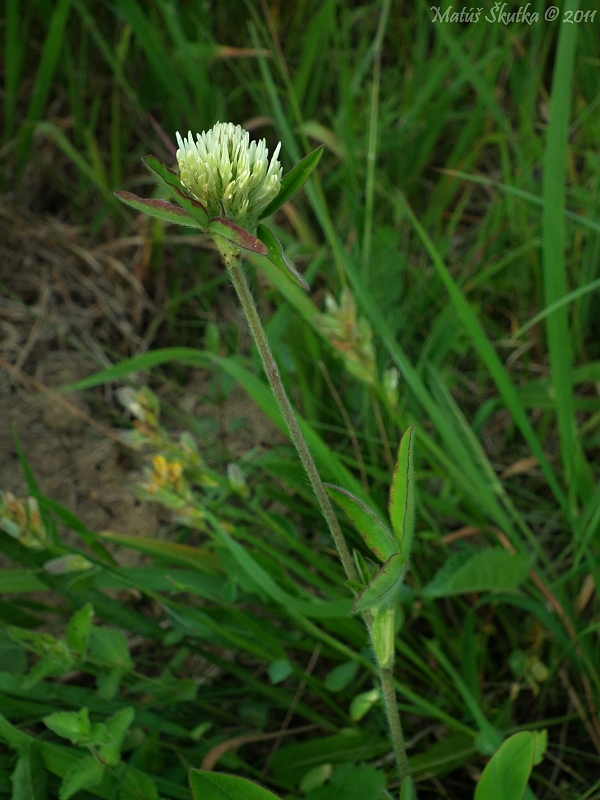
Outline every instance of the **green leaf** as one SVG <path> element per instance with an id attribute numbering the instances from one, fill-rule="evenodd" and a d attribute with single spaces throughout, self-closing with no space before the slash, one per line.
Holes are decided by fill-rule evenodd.
<path id="1" fill-rule="evenodd" d="M 474 800 L 522 800 L 533 766 L 539 762 L 545 751 L 547 743 L 547 731 L 535 732 L 522 731 L 508 738 L 488 763 L 476 788 Z"/>
<path id="2" fill-rule="evenodd" d="M 43 564 L 45 571 L 52 575 L 59 575 L 68 574 L 74 572 L 86 571 L 93 568 L 95 565 L 82 555 L 77 553 L 70 553 L 48 560 Z"/>
<path id="3" fill-rule="evenodd" d="M 90 741 L 92 729 L 87 708 L 83 708 L 78 712 L 56 712 L 43 718 L 43 723 L 60 737 L 69 739 L 74 744 L 82 744 Z"/>
<path id="4" fill-rule="evenodd" d="M 138 211 L 145 213 L 168 223 L 182 225 L 194 228 L 200 228 L 201 226 L 193 217 L 180 207 L 162 199 L 153 199 L 141 198 L 132 193 L 124 191 L 118 191 L 114 193 L 122 202 Z"/>
<path id="5" fill-rule="evenodd" d="M 300 286 L 307 291 L 311 288 L 310 287 L 291 261 L 286 258 L 283 248 L 277 237 L 265 226 L 260 223 L 257 227 L 257 238 L 268 248 L 268 258 L 276 267 L 289 276 Z"/>
<path id="6" fill-rule="evenodd" d="M 358 662 L 354 661 L 349 661 L 338 665 L 331 670 L 326 677 L 324 683 L 325 687 L 331 692 L 337 693 L 342 691 L 349 686 L 356 676 L 359 666 Z"/>
<path id="7" fill-rule="evenodd" d="M 331 778 L 333 771 L 333 766 L 329 763 L 325 763 L 309 770 L 302 778 L 299 785 L 299 789 L 304 793 L 308 793 L 317 788 L 321 787 Z"/>
<path id="8" fill-rule="evenodd" d="M 400 552 L 408 563 L 410 555 L 414 527 L 415 513 L 415 488 L 413 454 L 414 426 L 410 426 L 404 434 L 400 444 L 397 463 L 393 478 L 389 496 L 389 513 L 393 528 L 400 546 Z"/>
<path id="9" fill-rule="evenodd" d="M 103 538 L 126 547 L 132 548 L 154 557 L 166 560 L 172 563 L 190 567 L 197 571 L 211 575 L 224 572 L 218 555 L 209 550 L 189 545 L 156 539 L 154 540 L 146 536 L 139 536 L 116 533 L 106 530 L 99 533 Z"/>
<path id="10" fill-rule="evenodd" d="M 163 162 L 155 156 L 150 155 L 141 159 L 143 163 L 158 181 L 183 208 L 186 211 L 199 222 L 201 227 L 207 228 L 209 223 L 209 217 L 206 209 L 203 204 L 188 195 L 184 190 L 182 186 L 178 175 Z"/>
<path id="11" fill-rule="evenodd" d="M 440 776 L 450 772 L 469 761 L 476 753 L 473 737 L 462 733 L 454 733 L 437 742 L 424 752 L 410 757 L 409 761 L 412 773 L 415 778 L 425 775 L 435 775 Z"/>
<path id="12" fill-rule="evenodd" d="M 238 776 L 193 769 L 190 773 L 189 778 L 190 786 L 194 800 L 278 800 L 277 796 L 253 782 Z"/>
<path id="13" fill-rule="evenodd" d="M 292 170 L 283 177 L 279 194 L 270 203 L 261 213 L 259 218 L 263 219 L 269 216 L 279 209 L 282 205 L 290 200 L 304 185 L 317 165 L 320 159 L 324 149 L 322 145 L 302 159 Z"/>
<path id="14" fill-rule="evenodd" d="M 12 800 L 47 800 L 47 774 L 37 747 L 33 745 L 28 745 L 21 751 L 11 778 L 13 785 Z"/>
<path id="15" fill-rule="evenodd" d="M 121 750 L 124 739 L 131 724 L 135 716 L 135 710 L 131 707 L 127 707 L 122 709 L 106 720 L 104 724 L 109 738 L 109 742 L 100 747 L 98 754 L 102 762 L 110 766 L 114 766 L 119 763 L 121 756 Z"/>
<path id="16" fill-rule="evenodd" d="M 366 714 L 380 699 L 380 692 L 379 688 L 374 688 L 374 689 L 361 693 L 354 697 L 350 704 L 349 715 L 353 722 L 359 722 Z"/>
<path id="17" fill-rule="evenodd" d="M 218 236 L 232 243 L 238 247 L 263 256 L 268 256 L 269 252 L 267 246 L 254 236 L 244 229 L 225 217 L 216 217 L 211 219 L 208 228 L 208 233 L 213 236 Z"/>
<path id="18" fill-rule="evenodd" d="M 459 553 L 449 559 L 423 591 L 424 596 L 430 598 L 446 597 L 470 592 L 514 592 L 527 577 L 532 566 L 532 558 L 525 554 L 512 554 L 503 547 L 493 547 L 470 554 Z"/>
<path id="19" fill-rule="evenodd" d="M 93 756 L 86 756 L 73 764 L 69 769 L 63 779 L 59 792 L 59 800 L 67 800 L 81 790 L 94 787 L 101 783 L 104 776 L 104 766 L 99 763 Z"/>
<path id="20" fill-rule="evenodd" d="M 533 732 L 534 738 L 533 766 L 537 766 L 543 760 L 548 744 L 548 740 L 547 729 L 540 730 L 542 731 Z"/>
<path id="21" fill-rule="evenodd" d="M 366 764 L 355 765 L 351 764 L 343 764 L 338 767 L 327 785 L 314 790 L 308 794 L 306 800 L 381 800 L 386 783 L 385 772 L 372 765 Z"/>
<path id="22" fill-rule="evenodd" d="M 27 656 L 25 648 L 18 642 L 12 641 L 5 629 L 0 629 L 0 662 L 3 671 L 16 675 L 23 675 L 27 668 Z"/>
<path id="23" fill-rule="evenodd" d="M 124 673 L 120 670 L 114 670 L 109 672 L 98 675 L 96 679 L 97 693 L 100 699 L 109 701 L 114 699 L 117 694 Z"/>
<path id="24" fill-rule="evenodd" d="M 287 679 L 293 672 L 293 666 L 288 659 L 279 659 L 274 661 L 269 665 L 268 670 L 269 679 L 273 685 L 275 685 Z"/>
<path id="25" fill-rule="evenodd" d="M 400 554 L 394 553 L 384 564 L 371 580 L 367 586 L 357 597 L 353 606 L 353 613 L 360 613 L 377 606 L 390 604 L 394 599 L 401 587 L 406 567 L 406 562 Z"/>
<path id="26" fill-rule="evenodd" d="M 353 761 L 375 759 L 389 752 L 389 741 L 384 737 L 378 737 L 371 731 L 354 728 L 345 728 L 335 735 L 323 737 L 316 737 L 308 741 L 281 747 L 271 764 L 273 774 L 287 786 L 295 787 L 307 770 L 322 763 L 346 764 Z"/>
<path id="27" fill-rule="evenodd" d="M 121 764 L 122 770 L 120 779 L 121 783 L 121 787 L 119 793 L 119 800 L 159 800 L 159 794 L 154 780 L 147 774 L 131 767 L 129 764 Z"/>
<path id="28" fill-rule="evenodd" d="M 119 670 L 126 672 L 134 668 L 133 662 L 130 657 L 127 640 L 122 631 L 103 627 L 92 627 L 90 635 L 90 655 L 98 665 L 106 668 Z"/>
<path id="29" fill-rule="evenodd" d="M 416 800 L 416 792 L 413 779 L 409 776 L 404 780 L 400 794 L 400 800 Z"/>
<path id="30" fill-rule="evenodd" d="M 69 648 L 83 658 L 87 651 L 94 612 L 93 606 L 89 603 L 85 603 L 87 604 L 74 614 L 68 624 L 66 637 Z"/>
<path id="31" fill-rule="evenodd" d="M 387 561 L 390 557 L 398 552 L 394 539 L 391 533 L 375 514 L 364 502 L 348 491 L 340 487 L 329 484 L 325 484 L 331 498 L 340 505 L 354 525 L 356 529 L 372 552 L 383 562 Z"/>

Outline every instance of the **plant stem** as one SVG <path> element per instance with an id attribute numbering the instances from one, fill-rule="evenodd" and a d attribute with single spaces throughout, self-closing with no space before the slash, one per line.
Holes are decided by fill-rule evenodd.
<path id="1" fill-rule="evenodd" d="M 410 775 L 410 768 L 406 751 L 394 685 L 393 676 L 393 667 L 385 668 L 379 667 L 379 673 L 385 708 L 397 763 L 400 782 L 400 787 Z"/>
<path id="2" fill-rule="evenodd" d="M 241 265 L 241 258 L 228 244 L 215 238 L 224 262 L 236 291 L 262 361 L 265 372 L 292 439 L 305 469 L 333 538 L 348 580 L 358 584 L 359 578 L 329 498 L 300 427 L 284 386 L 257 309 Z M 394 686 L 392 667 L 382 668 L 376 656 L 385 708 L 396 758 L 401 786 L 410 774 Z M 371 638 L 373 634 L 373 615 L 368 611 L 363 615 Z"/>
<path id="3" fill-rule="evenodd" d="M 319 505 L 332 535 L 348 580 L 358 582 L 359 578 L 329 498 L 300 427 L 282 382 L 278 367 L 269 344 L 257 309 L 245 276 L 242 270 L 240 257 L 233 254 L 224 247 L 221 253 L 229 274 L 238 296 L 263 364 L 264 369 L 293 441 L 317 498 Z"/>

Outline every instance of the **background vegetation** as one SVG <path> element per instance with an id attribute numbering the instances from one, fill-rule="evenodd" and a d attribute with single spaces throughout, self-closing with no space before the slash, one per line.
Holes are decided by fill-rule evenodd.
<path id="1" fill-rule="evenodd" d="M 285 797 L 372 799 L 393 795 L 395 776 L 364 629 L 347 611 L 350 594 L 295 454 L 281 436 L 255 447 L 238 445 L 245 420 L 225 413 L 237 382 L 253 400 L 242 417 L 265 415 L 282 426 L 215 252 L 203 240 L 128 213 L 111 194 L 123 188 L 147 195 L 156 189 L 139 162 L 148 152 L 174 163 L 174 131 L 203 131 L 220 119 L 240 123 L 274 147 L 281 139 L 284 171 L 319 143 L 326 145 L 317 178 L 274 219 L 279 236 L 312 288 L 308 295 L 250 263 L 250 277 L 279 364 L 325 478 L 350 489 L 384 510 L 399 437 L 414 422 L 419 500 L 416 540 L 398 636 L 397 690 L 420 798 L 469 798 L 490 753 L 508 732 L 548 729 L 549 747 L 530 784 L 537 797 L 588 800 L 600 797 L 598 578 L 600 399 L 600 289 L 598 17 L 570 26 L 542 19 L 529 24 L 433 24 L 429 5 L 300 0 L 296 3 L 39 0 L 5 0 L 3 26 L 2 216 L 8 225 L 2 279 L 3 309 L 22 308 L 46 335 L 45 350 L 83 351 L 103 372 L 77 384 L 92 418 L 113 436 L 124 459 L 135 444 L 147 466 L 137 491 L 141 501 L 158 500 L 171 511 L 156 536 L 92 530 L 69 507 L 42 493 L 23 447 L 16 447 L 28 484 L 29 505 L 4 494 L 0 548 L 8 559 L 0 576 L 0 714 L 0 797 L 51 798 L 76 759 L 105 746 L 103 781 L 76 796 L 189 798 L 187 771 L 202 764 L 251 777 Z M 14 244 L 51 225 L 86 264 L 88 283 L 64 288 L 70 301 L 102 309 L 77 330 L 57 330 L 39 305 L 39 290 L 18 294 L 28 263 Z M 362 328 L 346 318 L 351 343 L 373 341 L 375 361 L 357 369 L 316 320 L 328 291 L 337 300 L 343 288 L 352 290 Z M 1 363 L 14 384 L 39 393 L 34 376 L 38 345 Z M 83 708 L 107 729 L 64 731 L 48 715 Z M 189 385 L 200 370 L 214 416 L 193 413 Z M 360 539 L 339 512 L 349 543 L 361 551 Z M 97 255 L 107 242 L 121 254 L 110 263 Z M 129 392 L 98 393 L 100 383 Z"/>

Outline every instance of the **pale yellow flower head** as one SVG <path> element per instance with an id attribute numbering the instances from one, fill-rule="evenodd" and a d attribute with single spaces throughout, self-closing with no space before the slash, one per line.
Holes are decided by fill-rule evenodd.
<path id="1" fill-rule="evenodd" d="M 282 168 L 277 158 L 282 145 L 278 144 L 270 160 L 265 140 L 250 142 L 249 133 L 239 126 L 231 123 L 217 123 L 211 130 L 196 135 L 196 142 L 190 131 L 186 140 L 177 132 L 176 136 L 179 147 L 177 154 L 181 183 L 188 192 L 205 207 L 210 218 L 223 216 L 245 227 L 254 227 L 259 215 L 280 192 Z"/>

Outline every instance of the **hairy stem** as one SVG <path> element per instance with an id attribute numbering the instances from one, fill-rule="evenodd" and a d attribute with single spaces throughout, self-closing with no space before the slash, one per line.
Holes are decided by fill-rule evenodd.
<path id="1" fill-rule="evenodd" d="M 411 773 L 405 746 L 393 678 L 393 667 L 383 668 L 379 667 L 379 673 L 385 708 L 396 759 L 401 787 Z"/>
<path id="2" fill-rule="evenodd" d="M 360 580 L 330 501 L 282 382 L 278 367 L 268 341 L 257 309 L 241 265 L 240 256 L 225 243 L 217 241 L 222 257 L 239 299 L 254 340 L 260 355 L 267 378 L 286 423 L 290 434 L 315 493 L 322 512 L 332 535 L 348 580 L 356 583 Z M 382 691 L 401 784 L 411 773 L 406 753 L 393 680 L 393 667 L 382 668 L 377 659 Z M 369 610 L 363 615 L 371 637 L 373 632 L 373 616 Z"/>
<path id="3" fill-rule="evenodd" d="M 290 434 L 317 498 L 319 505 L 332 535 L 347 577 L 350 581 L 355 582 L 359 580 L 354 564 L 329 498 L 300 427 L 282 382 L 278 367 L 270 347 L 253 298 L 241 266 L 240 257 L 222 251 L 223 259 L 238 296 L 263 364 L 270 385 L 288 428 Z"/>

